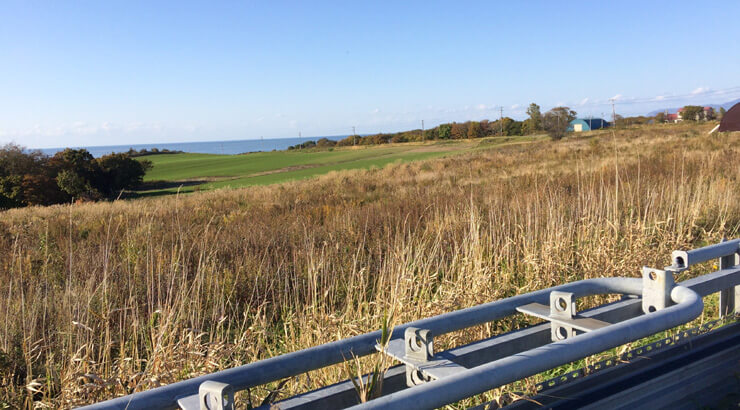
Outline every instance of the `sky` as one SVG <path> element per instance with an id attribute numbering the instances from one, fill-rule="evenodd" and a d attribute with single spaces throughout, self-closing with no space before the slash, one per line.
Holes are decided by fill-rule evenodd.
<path id="1" fill-rule="evenodd" d="M 452 121 L 494 119 L 501 115 L 524 120 L 528 103 L 535 102 L 544 110 L 566 104 L 583 116 L 610 116 L 609 99 L 615 98 L 617 114 L 628 115 L 643 114 L 652 110 L 689 104 L 721 103 L 740 98 L 740 53 L 738 49 L 740 1 L 635 1 L 335 1 L 103 1 L 3 0 L 0 4 L 0 143 L 14 142 L 30 148 L 268 138 L 351 134 L 353 125 L 360 134 L 406 130 Z"/>

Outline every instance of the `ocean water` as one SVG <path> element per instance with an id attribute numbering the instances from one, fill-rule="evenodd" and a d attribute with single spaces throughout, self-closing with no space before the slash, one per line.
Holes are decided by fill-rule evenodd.
<path id="1" fill-rule="evenodd" d="M 280 150 L 284 150 L 291 146 L 303 143 L 309 141 L 315 141 L 321 138 L 326 138 L 337 141 L 347 136 L 341 135 L 339 136 L 324 136 L 296 138 L 286 138 L 219 141 L 197 142 L 171 143 L 139 144 L 122 145 L 98 146 L 72 147 L 75 148 L 86 148 L 94 157 L 98 157 L 115 152 L 125 152 L 132 148 L 136 150 L 157 148 L 161 150 L 164 149 L 175 150 L 192 153 L 201 153 L 230 155 L 250 152 Z M 57 152 L 61 151 L 65 148 L 48 148 L 40 150 L 48 155 L 53 155 Z"/>

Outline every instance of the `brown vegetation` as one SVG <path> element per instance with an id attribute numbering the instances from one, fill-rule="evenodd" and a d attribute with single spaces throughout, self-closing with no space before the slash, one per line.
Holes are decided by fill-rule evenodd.
<path id="1" fill-rule="evenodd" d="M 0 213 L 0 290 L 4 297 L 0 317 L 0 405 L 68 407 L 121 395 L 380 328 L 387 312 L 399 323 L 578 279 L 603 276 L 637 276 L 642 265 L 665 266 L 670 250 L 740 234 L 739 135 L 705 135 L 706 126 L 677 125 L 581 135 L 560 141 L 504 147 L 430 161 L 393 165 L 382 169 L 333 173 L 308 181 L 156 199 L 20 209 Z M 286 394 L 348 377 L 345 367 L 336 366 L 290 380 L 285 386 Z M 452 334 L 438 340 L 442 349 L 519 325 L 508 321 Z M 248 400 L 266 396 L 265 389 L 252 389 Z"/>

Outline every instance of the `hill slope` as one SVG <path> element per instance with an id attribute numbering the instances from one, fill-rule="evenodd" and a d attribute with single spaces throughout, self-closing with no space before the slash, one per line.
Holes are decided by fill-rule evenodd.
<path id="1" fill-rule="evenodd" d="M 421 160 L 468 152 L 481 146 L 541 140 L 543 136 L 489 138 L 474 140 L 458 140 L 421 143 L 387 144 L 383 145 L 350 147 L 327 150 L 306 150 L 262 152 L 243 155 L 183 154 L 145 156 L 140 158 L 152 161 L 154 168 L 148 172 L 145 178 L 146 184 L 140 192 L 140 196 L 148 196 L 229 187 L 239 187 L 268 184 L 308 178 L 334 171 L 353 169 L 368 169 L 372 167 L 382 167 L 394 162 L 405 162 Z"/>
<path id="2" fill-rule="evenodd" d="M 396 324 L 578 279 L 605 276 L 638 276 L 641 265 L 665 266 L 672 249 L 740 235 L 740 168 L 732 165 L 740 153 L 740 134 L 706 135 L 710 125 L 680 124 L 576 135 L 559 142 L 543 142 L 477 150 L 444 158 L 391 165 L 381 169 L 353 170 L 322 175 L 312 180 L 139 200 L 9 210 L 0 222 L 0 293 L 7 295 L 0 310 L 0 379 L 0 402 L 10 407 L 70 407 L 145 389 L 379 328 L 388 314 Z M 439 350 L 528 324 L 527 318 L 515 317 L 434 339 Z M 347 378 L 347 368 L 335 366 L 287 381 L 282 395 Z M 255 388 L 249 393 L 256 404 L 268 394 L 267 389 Z M 680 278 L 703 272 L 692 269 Z M 584 307 L 600 301 L 588 299 Z"/>

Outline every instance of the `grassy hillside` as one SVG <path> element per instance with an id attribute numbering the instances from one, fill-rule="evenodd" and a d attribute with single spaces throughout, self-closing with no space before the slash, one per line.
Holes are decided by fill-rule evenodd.
<path id="1" fill-rule="evenodd" d="M 156 155 L 141 157 L 153 162 L 154 167 L 146 176 L 145 181 L 149 183 L 142 191 L 142 195 L 151 195 L 228 187 L 240 187 L 254 185 L 262 185 L 308 178 L 334 171 L 353 169 L 368 169 L 372 167 L 382 167 L 395 162 L 406 162 L 433 158 L 470 151 L 478 147 L 517 142 L 532 141 L 543 137 L 513 137 L 504 139 L 489 138 L 484 140 L 397 144 L 378 146 L 346 147 L 329 150 L 310 150 L 263 152 L 239 155 L 190 154 Z"/>
<path id="2" fill-rule="evenodd" d="M 380 328 L 386 314 L 396 324 L 574 280 L 602 276 L 639 276 L 640 266 L 666 266 L 672 249 L 696 246 L 740 234 L 740 166 L 740 134 L 706 136 L 709 126 L 684 124 L 581 135 L 560 141 L 475 149 L 452 156 L 364 170 L 331 172 L 311 180 L 139 200 L 8 210 L 0 217 L 0 294 L 5 295 L 0 312 L 0 402 L 12 408 L 65 407 L 106 399 Z M 439 350 L 529 324 L 528 318 L 518 316 L 434 339 Z M 289 380 L 277 398 L 348 377 L 347 368 L 335 366 Z M 193 176 L 165 166 L 167 161 L 188 160 L 188 156 L 162 156 L 157 178 L 185 179 Z M 229 165 L 217 160 L 195 174 L 232 175 Z M 268 394 L 266 388 L 254 388 L 239 397 L 257 404 Z M 677 280 L 702 273 L 702 269 L 692 269 Z M 489 399 L 502 397 L 499 389 L 484 396 Z M 285 166 L 265 161 L 260 169 Z M 536 377 L 517 388 L 528 389 Z M 373 357 L 361 362 L 369 370 Z M 586 300 L 584 307 L 605 300 Z"/>

